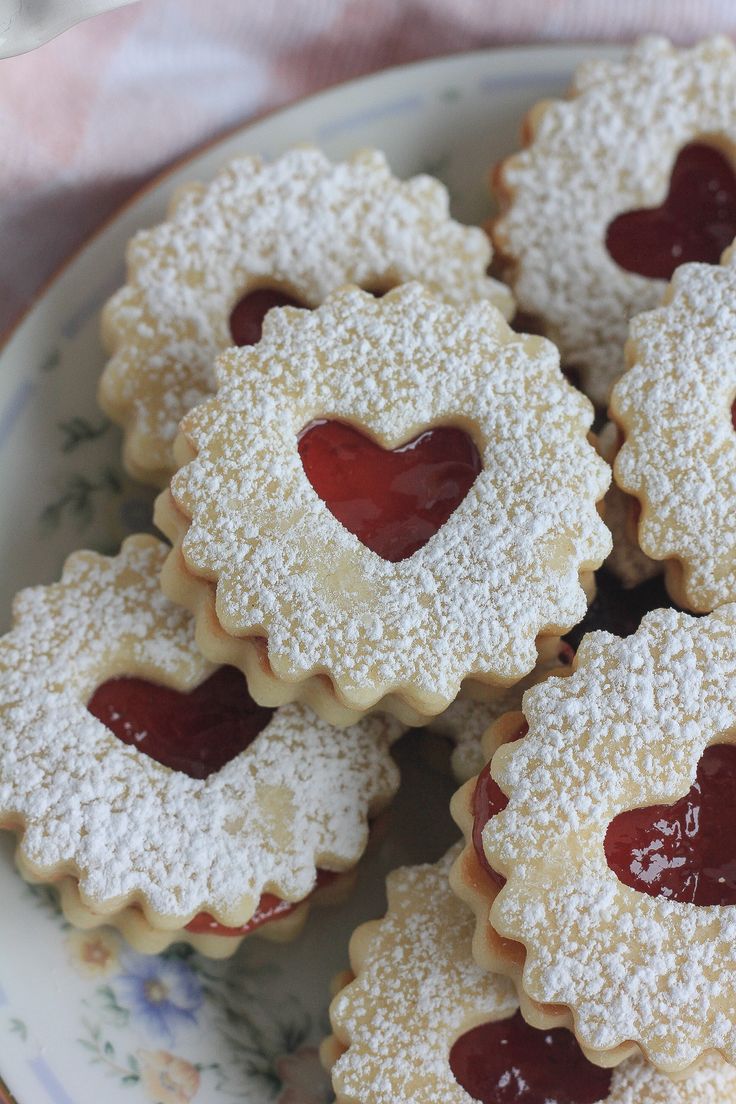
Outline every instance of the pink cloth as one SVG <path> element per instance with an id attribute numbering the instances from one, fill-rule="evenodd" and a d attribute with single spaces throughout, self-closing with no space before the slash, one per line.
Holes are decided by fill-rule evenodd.
<path id="1" fill-rule="evenodd" d="M 714 31 L 736 33 L 736 5 L 728 0 L 286 0 L 145 0 L 80 25 L 33 53 L 0 62 L 0 333 L 29 304 L 41 285 L 71 251 L 144 180 L 189 149 L 261 111 L 350 77 L 410 60 L 500 43 L 569 39 L 629 39 L 642 32 L 658 31 L 684 42 Z"/>

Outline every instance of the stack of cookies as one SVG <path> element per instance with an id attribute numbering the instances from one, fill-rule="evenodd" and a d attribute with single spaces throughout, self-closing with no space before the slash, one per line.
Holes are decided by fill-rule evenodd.
<path id="1" fill-rule="evenodd" d="M 185 940 L 207 955 L 226 957 L 249 935 L 293 938 L 312 904 L 343 899 L 377 817 L 400 785 L 391 747 L 413 725 L 448 738 L 459 789 L 451 809 L 463 838 L 437 865 L 403 869 L 389 877 L 387 916 L 355 931 L 322 1052 L 341 1104 L 725 1104 L 736 1101 L 736 531 L 728 506 L 736 475 L 736 49 L 721 38 L 684 50 L 647 38 L 623 62 L 595 61 L 578 71 L 569 100 L 537 105 L 524 123 L 524 147 L 491 174 L 501 214 L 487 232 L 451 220 L 445 188 L 425 175 L 401 183 L 375 150 L 333 165 L 317 149 L 296 149 L 270 164 L 243 156 L 208 184 L 178 191 L 166 222 L 130 242 L 127 283 L 105 307 L 102 331 L 111 356 L 100 381 L 100 405 L 123 428 L 125 465 L 136 478 L 160 486 L 154 520 L 169 542 L 134 535 L 114 557 L 74 553 L 58 583 L 18 594 L 14 628 L 0 642 L 0 826 L 18 833 L 18 869 L 27 880 L 55 884 L 68 920 L 81 928 L 111 923 L 145 953 Z M 541 337 L 512 322 L 532 316 Z"/>

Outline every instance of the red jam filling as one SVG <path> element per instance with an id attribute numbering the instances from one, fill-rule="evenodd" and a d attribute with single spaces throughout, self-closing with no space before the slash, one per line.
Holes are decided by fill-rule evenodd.
<path id="1" fill-rule="evenodd" d="M 736 746 L 714 745 L 706 749 L 698 765 L 696 780 L 687 795 L 671 805 L 657 805 L 621 813 L 609 824 L 604 843 L 607 862 L 621 882 L 648 895 L 696 905 L 735 905 L 736 899 Z"/>
<path id="2" fill-rule="evenodd" d="M 365 545 L 383 558 L 394 563 L 410 557 L 436 533 L 465 498 L 482 468 L 479 452 L 469 435 L 460 428 L 445 426 L 427 430 L 397 449 L 387 450 L 352 426 L 338 421 L 319 420 L 303 429 L 298 442 L 299 452 L 307 478 L 334 516 Z"/>
<path id="3" fill-rule="evenodd" d="M 249 745 L 270 720 L 273 710 L 256 705 L 249 695 L 245 678 L 240 671 L 231 667 L 221 667 L 192 692 L 184 693 L 134 677 L 124 677 L 108 680 L 95 691 L 88 704 L 87 709 L 123 742 L 132 745 L 158 762 L 193 778 L 202 779 L 219 770 Z"/>
<path id="4" fill-rule="evenodd" d="M 487 860 L 483 843 L 483 831 L 487 823 L 499 812 L 507 807 L 508 799 L 491 776 L 490 762 L 483 768 L 478 777 L 473 795 L 472 804 L 473 821 L 472 834 L 473 847 L 482 869 L 497 886 L 503 887 L 505 879 L 491 867 Z M 529 727 L 525 724 L 511 738 L 508 742 L 514 742 L 526 735 Z"/>
<path id="5" fill-rule="evenodd" d="M 661 207 L 623 212 L 609 224 L 606 235 L 606 247 L 613 260 L 623 269 L 652 278 L 670 279 L 676 267 L 687 262 L 718 263 L 721 254 L 736 236 L 736 174 L 731 163 L 721 151 L 704 143 L 694 142 L 684 147 L 677 156 L 671 175 L 669 193 Z"/>
<path id="6" fill-rule="evenodd" d="M 247 346 L 256 344 L 261 340 L 263 323 L 266 314 L 274 307 L 292 306 L 304 308 L 304 304 L 283 292 L 269 288 L 262 288 L 249 292 L 237 302 L 230 315 L 229 326 L 233 343 L 238 346 Z"/>
<path id="7" fill-rule="evenodd" d="M 208 913 L 200 913 L 187 925 L 185 930 L 194 934 L 204 934 L 228 937 L 244 937 L 270 921 L 280 919 L 294 912 L 302 902 L 287 902 L 270 893 L 262 894 L 257 910 L 244 925 L 237 927 L 229 927 L 221 924 Z M 340 876 L 337 872 L 318 870 L 314 892 L 318 889 L 330 884 Z M 311 894 L 303 900 L 308 900 Z"/>
<path id="8" fill-rule="evenodd" d="M 472 1098 L 482 1104 L 599 1104 L 610 1096 L 612 1072 L 593 1065 L 584 1056 L 572 1034 L 563 1028 L 543 1032 L 530 1027 L 518 1012 L 508 1019 L 480 1025 L 460 1037 L 453 1046 L 450 1055 L 450 1064 L 454 1077 Z"/>

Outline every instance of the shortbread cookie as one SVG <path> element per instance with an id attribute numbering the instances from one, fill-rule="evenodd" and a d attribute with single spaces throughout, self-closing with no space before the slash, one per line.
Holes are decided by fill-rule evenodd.
<path id="1" fill-rule="evenodd" d="M 639 1048 L 656 1067 L 674 1074 L 687 1072 L 704 1056 L 716 1051 L 732 1063 L 736 1057 L 734 940 L 736 936 L 736 880 L 733 875 L 736 700 L 736 605 L 730 604 L 701 619 L 666 609 L 648 614 L 635 634 L 624 641 L 604 632 L 587 635 L 578 649 L 574 671 L 567 679 L 551 678 L 525 693 L 522 713 L 501 719 L 488 742 L 499 745 L 489 769 L 455 798 L 454 812 L 471 842 L 453 880 L 480 918 L 474 949 L 480 963 L 510 974 L 517 984 L 524 1014 L 534 1025 L 571 1024 L 586 1054 L 601 1064 L 612 1064 Z"/>
<path id="2" fill-rule="evenodd" d="M 533 1104 L 732 1104 L 736 1099 L 736 1068 L 713 1056 L 691 1078 L 677 1085 L 637 1057 L 610 1071 L 590 1064 L 566 1029 L 541 1032 L 529 1027 L 520 1016 L 514 990 L 506 978 L 480 970 L 471 956 L 472 913 L 449 891 L 448 868 L 458 850 L 454 849 L 438 865 L 399 869 L 388 877 L 388 911 L 384 919 L 366 924 L 354 933 L 350 946 L 353 976 L 331 1004 L 332 1035 L 322 1046 L 323 1061 L 331 1068 L 337 1104 Z"/>
<path id="3" fill-rule="evenodd" d="M 733 488 L 736 483 L 736 433 L 733 410 L 736 387 L 736 250 L 728 249 L 720 266 L 693 264 L 679 268 L 666 294 L 664 305 L 632 320 L 627 351 L 628 370 L 614 390 L 610 409 L 625 438 L 615 464 L 617 484 L 639 501 L 638 543 L 653 560 L 664 561 L 667 588 L 677 604 L 702 613 L 736 598 L 736 524 L 732 509 Z"/>
<path id="4" fill-rule="evenodd" d="M 618 577 L 625 588 L 633 588 L 661 574 L 663 566 L 658 561 L 650 559 L 639 547 L 637 533 L 640 510 L 638 501 L 625 493 L 616 483 L 612 483 L 605 497 L 604 519 L 612 535 L 613 546 L 605 566 Z M 614 422 L 608 422 L 598 434 L 597 441 L 599 452 L 609 464 L 613 464 L 621 444 L 621 434 Z"/>
<path id="5" fill-rule="evenodd" d="M 556 349 L 543 338 L 518 337 L 487 301 L 455 309 L 413 283 L 377 299 L 355 288 L 344 289 L 311 313 L 286 308 L 270 311 L 258 346 L 225 352 L 217 363 L 219 392 L 184 419 L 178 455 L 190 459 L 157 501 L 156 522 L 175 544 L 162 576 L 164 591 L 198 616 L 198 642 L 205 655 L 243 668 L 256 701 L 306 699 L 332 721 L 346 723 L 375 707 L 401 711 L 403 720 L 420 724 L 455 701 L 462 680 L 507 687 L 534 669 L 537 637 L 556 636 L 585 615 L 586 597 L 579 579 L 600 563 L 611 541 L 595 507 L 609 481 L 609 470 L 587 440 L 591 406 L 559 373 Z"/>
<path id="6" fill-rule="evenodd" d="M 480 772 L 487 760 L 482 744 L 482 737 L 492 723 L 507 712 L 520 709 L 523 694 L 527 688 L 545 678 L 552 672 L 571 665 L 574 657 L 574 649 L 563 640 L 551 639 L 543 642 L 537 666 L 531 674 L 512 687 L 498 689 L 484 700 L 480 701 L 461 696 L 443 713 L 429 723 L 428 730 L 449 740 L 452 745 L 451 766 L 454 776 L 459 783 L 463 783 Z"/>
<path id="7" fill-rule="evenodd" d="M 447 190 L 426 174 L 402 183 L 391 174 L 383 153 L 364 149 L 345 162 L 334 164 L 315 148 L 298 148 L 267 164 L 254 155 L 233 160 L 208 186 L 192 185 L 176 193 L 166 223 L 136 234 L 128 249 L 128 284 L 109 301 L 103 316 L 103 337 L 112 357 L 101 380 L 100 402 L 110 417 L 125 428 L 125 465 L 135 477 L 164 486 L 175 469 L 172 446 L 182 416 L 214 390 L 213 360 L 227 345 L 257 342 L 264 312 L 278 303 L 316 307 L 331 292 L 349 282 L 379 293 L 411 279 L 419 280 L 450 301 L 461 305 L 474 299 L 490 300 L 510 317 L 513 302 L 508 288 L 485 275 L 491 259 L 490 243 L 481 229 L 463 226 L 450 218 Z"/>
<path id="8" fill-rule="evenodd" d="M 193 619 L 159 594 L 158 574 L 168 549 L 150 536 L 131 537 L 116 558 L 81 552 L 69 557 L 60 584 L 23 590 L 15 600 L 15 628 L 0 640 L 0 825 L 18 832 L 17 864 L 28 880 L 50 882 L 73 878 L 81 906 L 103 918 L 136 907 L 152 929 L 213 935 L 219 927 L 240 929 L 268 905 L 279 915 L 278 898 L 288 908 L 306 899 L 319 882 L 318 871 L 341 872 L 353 867 L 365 848 L 369 820 L 387 804 L 398 786 L 398 771 L 388 749 L 402 731 L 400 724 L 377 715 L 340 734 L 298 704 L 273 712 L 253 704 L 241 673 L 229 667 L 213 668 L 195 648 Z"/>
<path id="9" fill-rule="evenodd" d="M 378 299 L 355 288 L 342 290 L 311 313 L 284 308 L 269 313 L 258 346 L 225 352 L 217 364 L 219 392 L 184 419 L 178 456 L 189 461 L 157 501 L 156 522 L 175 544 L 161 579 L 167 595 L 191 608 L 198 618 L 198 642 L 205 654 L 244 669 L 256 701 L 302 698 L 318 687 L 309 704 L 344 723 L 372 708 L 403 708 L 403 718 L 418 724 L 448 707 L 467 678 L 479 685 L 511 685 L 534 669 L 537 637 L 559 635 L 583 616 L 587 602 L 579 579 L 600 564 L 610 548 L 610 537 L 596 509 L 611 473 L 587 439 L 593 409 L 560 373 L 556 349 L 543 338 L 515 335 L 498 311 L 485 301 L 455 309 L 416 284 L 407 284 Z"/>
<path id="10" fill-rule="evenodd" d="M 501 164 L 495 173 L 495 188 L 503 209 L 493 228 L 494 245 L 506 260 L 506 273 L 521 309 L 539 317 L 561 350 L 563 362 L 579 370 L 584 389 L 598 405 L 606 405 L 612 384 L 623 369 L 623 352 L 629 317 L 659 303 L 665 282 L 678 264 L 689 261 L 715 262 L 736 234 L 736 181 L 731 150 L 736 139 L 736 50 L 727 37 L 711 38 L 690 49 L 676 49 L 663 38 L 644 38 L 624 60 L 590 60 L 577 71 L 569 100 L 542 102 L 532 109 L 526 124 L 527 147 Z"/>

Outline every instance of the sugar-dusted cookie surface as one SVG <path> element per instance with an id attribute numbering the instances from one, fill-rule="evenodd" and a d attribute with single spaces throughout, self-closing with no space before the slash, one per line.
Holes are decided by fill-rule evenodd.
<path id="1" fill-rule="evenodd" d="M 525 1013 L 536 1024 L 566 1023 L 595 1060 L 608 1065 L 639 1049 L 656 1068 L 682 1075 L 706 1054 L 718 1052 L 731 1062 L 736 1056 L 735 973 L 731 948 L 736 934 L 736 885 L 731 876 L 732 774 L 736 766 L 733 734 L 736 729 L 736 604 L 699 619 L 670 609 L 647 613 L 636 633 L 623 640 L 603 632 L 591 633 L 581 641 L 572 675 L 562 679 L 553 677 L 526 692 L 521 718 L 529 733 L 497 747 L 490 768 L 496 803 L 483 823 L 459 815 L 480 850 L 473 878 L 459 871 L 454 880 L 472 896 L 482 870 L 496 885 L 487 895 L 475 946 L 480 959 L 510 972 L 519 987 Z"/>
<path id="2" fill-rule="evenodd" d="M 81 906 L 103 916 L 135 905 L 154 928 L 178 930 L 207 915 L 221 925 L 239 927 L 252 918 L 268 893 L 288 903 L 301 902 L 316 886 L 319 869 L 340 872 L 353 867 L 366 847 L 369 818 L 385 806 L 398 787 L 398 771 L 388 749 L 403 730 L 398 723 L 377 715 L 340 734 L 301 705 L 256 712 L 254 728 L 219 768 L 198 777 L 145 753 L 150 733 L 136 729 L 127 740 L 126 699 L 116 706 L 121 679 L 142 678 L 150 700 L 161 686 L 176 709 L 183 694 L 185 709 L 214 671 L 195 646 L 193 619 L 161 595 L 157 579 L 168 548 L 150 536 L 131 537 L 115 558 L 82 551 L 69 557 L 60 583 L 21 591 L 15 600 L 15 627 L 0 640 L 0 825 L 18 833 L 17 860 L 22 873 L 35 882 L 75 878 Z M 91 712 L 101 690 L 109 692 L 111 707 L 103 714 Z M 230 674 L 242 683 L 243 708 L 253 708 L 239 671 Z M 216 721 L 211 740 L 225 738 Z M 204 712 L 218 710 L 217 699 Z"/>
<path id="3" fill-rule="evenodd" d="M 430 732 L 445 738 L 452 744 L 451 768 L 456 780 L 461 783 L 478 774 L 485 764 L 487 758 L 483 749 L 483 736 L 491 724 L 506 712 L 520 709 L 524 692 L 532 685 L 546 678 L 549 674 L 571 664 L 574 654 L 572 647 L 564 641 L 551 638 L 544 641 L 536 667 L 531 674 L 512 687 L 500 688 L 488 694 L 483 701 L 461 696 L 443 713 L 431 721 L 427 727 Z"/>
<path id="4" fill-rule="evenodd" d="M 156 521 L 175 544 L 162 578 L 165 591 L 197 613 L 200 647 L 247 670 L 253 696 L 261 701 L 263 667 L 247 662 L 255 639 L 267 640 L 268 673 L 297 698 L 304 682 L 319 673 L 338 701 L 358 715 L 393 696 L 427 719 L 448 707 L 468 679 L 483 685 L 510 685 L 531 672 L 537 659 L 537 638 L 558 635 L 582 617 L 588 604 L 580 580 L 607 555 L 611 539 L 595 507 L 608 485 L 611 473 L 587 439 L 593 408 L 561 375 L 556 349 L 546 339 L 513 334 L 500 313 L 485 301 L 453 307 L 414 283 L 377 298 L 353 288 L 337 293 L 311 314 L 284 307 L 268 314 L 261 342 L 250 349 L 230 350 L 217 361 L 218 394 L 194 410 L 182 423 L 181 456 L 186 462 L 157 502 Z M 446 521 L 410 555 L 395 562 L 375 552 L 341 523 L 307 477 L 299 450 L 304 429 L 325 421 L 351 426 L 386 450 L 399 450 L 429 431 L 449 427 L 465 436 L 477 453 L 480 471 Z"/>
<path id="5" fill-rule="evenodd" d="M 639 548 L 637 535 L 638 525 L 638 501 L 621 490 L 617 483 L 613 482 L 605 496 L 604 505 L 604 520 L 612 535 L 613 545 L 611 553 L 606 562 L 606 566 L 621 582 L 625 588 L 631 589 L 657 577 L 662 571 L 662 564 L 651 559 Z M 602 428 L 597 438 L 599 452 L 609 464 L 613 465 L 621 443 L 621 435 L 617 426 L 609 421 Z"/>

